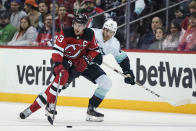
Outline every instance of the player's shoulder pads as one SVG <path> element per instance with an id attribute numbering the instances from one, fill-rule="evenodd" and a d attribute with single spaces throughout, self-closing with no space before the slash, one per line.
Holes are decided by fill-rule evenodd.
<path id="1" fill-rule="evenodd" d="M 88 28 L 87 27 L 84 31 L 84 36 L 83 34 L 82 39 L 89 41 L 91 41 L 92 40 L 94 35 L 94 31 L 92 29 Z"/>
<path id="2" fill-rule="evenodd" d="M 75 36 L 73 27 L 68 27 L 63 29 L 64 37 L 74 37 Z"/>

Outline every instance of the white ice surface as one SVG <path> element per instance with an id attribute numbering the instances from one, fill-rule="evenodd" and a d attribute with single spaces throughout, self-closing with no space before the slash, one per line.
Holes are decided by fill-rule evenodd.
<path id="1" fill-rule="evenodd" d="M 45 114 L 44 108 L 32 114 L 28 119 L 22 120 L 18 118 L 20 112 L 29 106 L 29 104 L 13 103 L 0 102 L 0 131 L 196 131 L 196 115 L 184 114 L 162 113 L 149 112 L 137 111 L 122 110 L 104 109 L 102 108 L 98 110 L 105 114 L 104 122 L 85 122 L 86 114 L 86 108 L 73 107 L 57 106 L 58 114 L 54 122 L 54 126 L 51 126 L 47 120 L 44 114 Z M 67 128 L 66 125 L 71 125 L 73 128 Z"/>

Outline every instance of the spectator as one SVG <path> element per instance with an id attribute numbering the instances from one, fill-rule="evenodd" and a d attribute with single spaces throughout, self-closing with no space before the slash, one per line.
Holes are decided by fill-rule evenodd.
<path id="1" fill-rule="evenodd" d="M 174 14 L 175 16 L 175 18 L 171 21 L 175 21 L 181 24 L 182 24 L 182 22 L 184 19 L 184 11 L 183 10 L 179 8 L 180 9 L 175 10 Z"/>
<path id="2" fill-rule="evenodd" d="M 42 1 L 44 1 L 49 8 L 50 3 L 54 1 L 52 0 L 36 0 L 36 3 L 38 3 Z M 57 0 L 58 3 L 60 0 Z"/>
<path id="3" fill-rule="evenodd" d="M 96 14 L 103 12 L 104 11 L 100 8 L 97 8 L 95 4 L 94 0 L 84 0 L 81 5 L 82 5 L 81 10 L 80 9 L 79 13 L 83 13 L 87 15 L 89 17 L 90 17 Z M 89 20 L 88 27 L 97 28 L 102 28 L 104 21 L 105 23 L 105 19 L 104 15 L 100 15 L 93 18 L 90 18 Z"/>
<path id="4" fill-rule="evenodd" d="M 129 41 L 130 40 L 129 44 L 131 45 L 129 46 L 131 49 L 136 48 L 137 44 L 139 40 L 139 34 L 133 31 L 131 32 L 130 33 L 130 37 Z M 121 48 L 124 48 L 126 47 L 122 47 L 124 46 L 121 44 Z M 118 28 L 118 30 L 119 30 L 119 29 Z M 118 37 L 118 39 L 119 39 L 119 38 Z"/>
<path id="5" fill-rule="evenodd" d="M 151 26 L 151 30 L 147 31 L 143 36 L 141 36 L 139 41 L 138 46 L 140 49 L 148 49 L 150 45 L 154 42 L 155 38 L 155 32 L 156 28 L 161 27 L 162 27 L 162 21 L 160 17 L 155 17 L 152 19 Z"/>
<path id="6" fill-rule="evenodd" d="M 187 17 L 183 20 L 181 27 L 185 30 L 189 29 L 189 16 L 185 16 Z M 194 0 L 189 4 L 189 9 L 190 13 L 192 13 L 196 12 L 196 1 Z"/>
<path id="7" fill-rule="evenodd" d="M 3 0 L 4 6 L 5 7 L 7 11 L 11 12 L 11 0 Z M 20 9 L 23 10 L 24 8 L 24 4 L 25 0 L 21 0 L 21 2 Z"/>
<path id="8" fill-rule="evenodd" d="M 5 11 L 1 11 L 0 18 L 0 45 L 7 45 L 7 43 L 11 40 L 14 35 L 14 34 L 16 31 L 16 27 L 15 27 L 11 24 L 9 24 L 10 14 Z"/>
<path id="9" fill-rule="evenodd" d="M 151 23 L 153 16 L 152 16 L 145 18 L 139 21 L 132 25 L 131 24 L 132 30 L 136 30 L 136 32 L 140 34 L 142 37 L 147 31 L 148 33 L 150 29 L 151 31 Z M 145 6 L 141 13 L 137 15 L 139 16 L 136 17 L 140 17 L 150 14 L 150 13 L 155 11 L 161 9 L 163 5 L 162 4 L 163 2 L 162 1 L 158 1 L 158 2 L 154 0 L 148 1 L 150 0 L 144 0 Z M 155 15 L 158 17 L 161 15 L 159 14 Z"/>
<path id="10" fill-rule="evenodd" d="M 47 3 L 46 2 L 42 0 L 42 1 L 39 2 L 38 7 L 39 11 L 41 14 L 39 17 L 38 28 L 37 29 L 39 33 L 40 29 L 44 26 L 44 18 L 47 13 L 48 15 L 49 10 L 48 9 Z"/>
<path id="11" fill-rule="evenodd" d="M 157 27 L 159 28 L 156 28 L 155 33 L 155 42 L 154 42 L 150 45 L 148 49 L 155 50 L 162 50 L 163 48 L 162 49 L 162 44 L 166 34 L 165 30 L 161 27 Z"/>
<path id="12" fill-rule="evenodd" d="M 51 40 L 52 38 L 52 16 L 51 14 L 47 14 L 46 16 L 45 14 L 44 21 L 44 28 L 43 26 L 38 34 L 36 41 L 36 45 L 43 47 L 48 46 L 52 46 Z"/>
<path id="13" fill-rule="evenodd" d="M 183 51 L 196 50 L 196 12 L 192 13 L 191 12 L 189 19 L 189 21 L 190 29 L 186 30 L 185 34 L 184 34 L 180 43 L 178 47 L 178 51 Z"/>
<path id="14" fill-rule="evenodd" d="M 35 28 L 32 26 L 31 25 L 30 20 L 28 16 L 23 16 L 25 17 L 21 18 L 20 22 L 20 26 L 18 31 L 14 34 L 14 36 L 10 42 L 9 41 L 8 45 L 17 46 L 31 46 L 33 41 L 35 41 L 35 40 L 37 36 L 37 32 L 36 28 Z"/>
<path id="15" fill-rule="evenodd" d="M 40 17 L 41 13 L 37 11 L 37 8 L 38 6 L 35 0 L 25 0 L 25 4 L 24 8 L 28 15 L 30 19 L 31 23 L 31 25 L 35 27 L 36 29 L 38 27 L 39 15 Z"/>
<path id="16" fill-rule="evenodd" d="M 65 6 L 64 5 L 60 5 L 59 8 L 58 13 L 58 17 L 56 21 L 56 26 L 58 30 L 63 29 L 63 28 L 71 26 L 72 24 L 73 19 L 74 15 L 67 12 Z"/>
<path id="17" fill-rule="evenodd" d="M 74 2 L 75 4 L 76 0 L 61 0 L 64 2 L 60 2 L 59 0 L 59 5 L 62 4 L 64 4 L 65 7 L 67 12 L 71 14 L 74 14 Z"/>
<path id="18" fill-rule="evenodd" d="M 10 22 L 13 26 L 18 27 L 20 26 L 20 21 L 22 17 L 27 16 L 26 11 L 25 13 L 22 9 L 21 11 L 21 4 L 22 4 L 21 0 L 11 0 L 11 8 L 12 14 L 11 12 Z"/>
<path id="19" fill-rule="evenodd" d="M 172 21 L 170 25 L 169 31 L 169 35 L 167 35 L 167 36 L 163 43 L 163 50 L 177 50 L 177 48 L 179 44 L 182 34 L 183 36 L 184 30 L 182 29 L 181 28 L 180 24 L 176 21 Z"/>

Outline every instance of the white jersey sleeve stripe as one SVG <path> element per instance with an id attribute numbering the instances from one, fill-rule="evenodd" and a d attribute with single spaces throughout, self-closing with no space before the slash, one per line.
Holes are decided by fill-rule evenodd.
<path id="1" fill-rule="evenodd" d="M 36 100 L 40 107 L 44 106 L 44 104 L 39 98 L 37 99 Z"/>
<path id="2" fill-rule="evenodd" d="M 61 51 L 62 52 L 64 52 L 64 48 L 61 47 L 56 45 L 56 44 L 52 47 L 55 48 Z"/>
<path id="3" fill-rule="evenodd" d="M 63 57 L 63 53 L 56 50 L 52 50 L 52 53 L 59 54 Z"/>

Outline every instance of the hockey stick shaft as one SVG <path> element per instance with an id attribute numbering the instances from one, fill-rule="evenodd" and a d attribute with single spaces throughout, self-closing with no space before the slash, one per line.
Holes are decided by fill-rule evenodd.
<path id="1" fill-rule="evenodd" d="M 59 79 L 58 82 L 56 95 L 54 108 L 53 117 L 53 122 L 55 118 L 55 114 L 57 102 L 59 92 L 60 82 L 62 75 L 60 71 L 59 75 Z"/>
<path id="2" fill-rule="evenodd" d="M 170 104 L 174 106 L 178 106 L 186 104 L 190 104 L 191 102 L 191 100 L 189 99 L 184 100 L 176 102 L 176 103 L 171 101 L 166 98 L 161 96 L 157 93 L 148 88 L 137 82 L 135 82 L 138 86 L 143 88 L 150 93 L 158 97 L 159 98 L 160 98 L 166 101 Z M 123 73 L 109 65 L 109 64 L 103 62 L 102 64 L 111 69 L 117 73 L 119 73 L 121 75 L 126 78 L 127 76 L 123 74 Z"/>
<path id="3" fill-rule="evenodd" d="M 126 75 L 125 75 L 121 72 L 111 66 L 110 65 L 103 62 L 103 64 L 117 73 L 118 73 L 124 77 L 126 77 Z M 143 88 L 148 91 L 152 94 L 157 95 L 155 96 L 159 97 L 161 96 L 148 88 L 144 87 L 144 86 L 137 82 L 135 82 L 137 85 Z"/>

